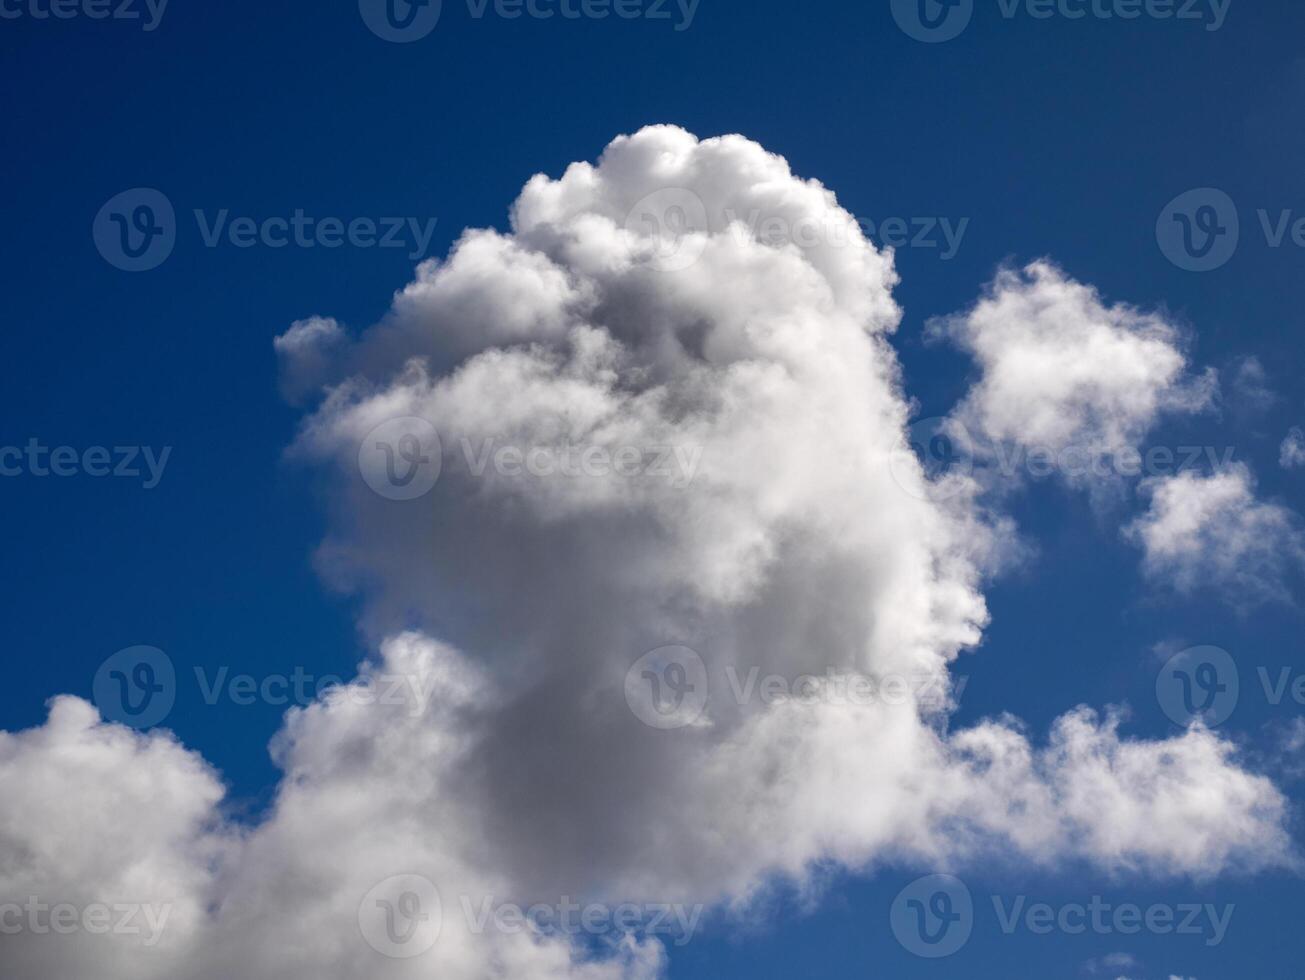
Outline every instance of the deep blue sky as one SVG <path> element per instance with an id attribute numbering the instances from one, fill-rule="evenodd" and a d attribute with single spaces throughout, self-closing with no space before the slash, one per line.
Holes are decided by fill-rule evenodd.
<path id="1" fill-rule="evenodd" d="M 596 156 L 611 137 L 653 122 L 676 122 L 702 136 L 739 131 L 787 157 L 799 175 L 820 178 L 863 218 L 935 216 L 970 220 L 956 257 L 944 262 L 936 250 L 900 249 L 901 353 L 924 415 L 943 414 L 964 391 L 969 365 L 958 353 L 922 343 L 924 321 L 970 304 L 1001 262 L 1049 255 L 1112 298 L 1170 310 L 1193 330 L 1195 363 L 1228 369 L 1240 356 L 1258 356 L 1279 399 L 1258 413 L 1231 396 L 1223 412 L 1156 439 L 1230 446 L 1257 471 L 1264 494 L 1305 510 L 1300 478 L 1277 467 L 1278 442 L 1305 417 L 1301 248 L 1266 246 L 1255 209 L 1305 215 L 1305 7 L 1291 0 L 1235 0 L 1219 32 L 1191 22 L 1002 18 L 997 0 L 978 0 L 970 28 L 947 44 L 919 44 L 897 28 L 886 2 L 702 0 L 690 29 L 676 32 L 673 21 L 477 19 L 452 0 L 429 38 L 401 46 L 370 34 L 354 2 L 207 3 L 173 0 L 154 32 L 128 21 L 0 19 L 0 244 L 0 444 L 173 446 L 163 481 L 148 492 L 129 479 L 2 478 L 5 683 L 0 686 L 0 729 L 39 724 L 47 698 L 64 691 L 89 696 L 96 666 L 118 648 L 147 643 L 166 649 L 180 667 L 228 665 L 233 673 L 349 672 L 362 655 L 349 600 L 329 594 L 309 565 L 325 524 L 307 476 L 281 460 L 298 415 L 279 398 L 271 340 L 293 320 L 320 312 L 361 328 L 379 316 L 414 266 L 405 249 L 204 248 L 191 209 L 255 216 L 410 216 L 439 219 L 430 253 L 441 254 L 465 225 L 505 225 L 507 207 L 528 176 Z M 1140 977 L 1297 977 L 1304 948 L 1301 883 L 1287 878 L 1139 886 L 1080 873 L 1029 879 L 994 870 L 967 878 L 981 906 L 973 940 L 956 958 L 933 964 L 904 953 L 887 929 L 888 902 L 920 869 L 887 869 L 873 880 L 838 881 L 814 914 L 779 911 L 773 928 L 743 937 L 722 929 L 673 954 L 671 977 L 1077 977 L 1085 960 L 1122 949 L 1140 957 Z M 1081 498 L 1047 485 L 1021 499 L 1016 516 L 1043 548 L 1031 569 L 990 589 L 994 621 L 983 650 L 960 665 L 969 682 L 960 722 L 1009 709 L 1038 732 L 1074 704 L 1131 703 L 1138 735 L 1173 730 L 1155 703 L 1152 646 L 1161 641 L 1223 645 L 1244 665 L 1301 668 L 1299 610 L 1274 608 L 1241 615 L 1203 596 L 1187 601 L 1151 596 L 1140 584 L 1137 555 Z M 1231 934 L 1217 949 L 1190 938 L 1001 935 L 986 894 L 1045 899 L 1237 903 Z M 280 709 L 207 705 L 185 684 L 169 725 L 223 771 L 237 803 L 258 809 L 277 778 L 266 752 Z M 162 189 L 182 217 L 176 252 L 156 270 L 133 275 L 109 266 L 92 243 L 91 221 L 110 196 L 139 185 Z M 1183 272 L 1155 244 L 1155 219 L 1175 195 L 1203 185 L 1224 189 L 1241 207 L 1242 244 L 1227 266 L 1206 274 Z M 1228 727 L 1263 749 L 1266 725 L 1303 710 L 1248 697 Z"/>

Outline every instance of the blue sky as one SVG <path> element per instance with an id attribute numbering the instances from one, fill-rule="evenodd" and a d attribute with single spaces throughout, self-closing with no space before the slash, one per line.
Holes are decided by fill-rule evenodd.
<path id="1" fill-rule="evenodd" d="M 921 243 L 896 249 L 902 324 L 893 338 L 917 417 L 946 416 L 979 375 L 962 346 L 926 337 L 928 321 L 969 308 L 999 268 L 1047 257 L 1107 299 L 1162 313 L 1181 330 L 1193 374 L 1212 366 L 1221 375 L 1218 409 L 1162 417 L 1145 445 L 1229 449 L 1256 477 L 1258 500 L 1305 513 L 1302 471 L 1279 465 L 1282 440 L 1305 420 L 1298 278 L 1305 251 L 1286 228 L 1305 214 L 1303 9 L 1285 0 L 1232 0 L 1217 31 L 1209 3 L 1192 5 L 1192 19 L 1041 16 L 981 0 L 956 38 L 925 44 L 901 30 L 888 4 L 701 0 L 691 19 L 672 2 L 665 18 L 508 18 L 445 0 L 437 27 L 413 43 L 387 43 L 366 27 L 357 4 L 167 4 L 158 20 L 40 19 L 41 4 L 6 0 L 0 38 L 4 189 L 0 445 L 172 447 L 159 480 L 41 476 L 29 471 L 0 479 L 8 530 L 2 565 L 9 670 L 0 692 L 0 730 L 41 726 L 55 694 L 91 698 L 97 670 L 113 652 L 143 643 L 167 651 L 182 678 L 166 726 L 221 773 L 236 818 L 260 820 L 280 781 L 267 746 L 282 724 L 283 704 L 206 704 L 192 671 L 349 677 L 372 649 L 366 598 L 329 588 L 312 563 L 339 501 L 316 467 L 286 456 L 306 410 L 283 399 L 273 341 L 295 321 L 325 315 L 359 330 L 379 321 L 420 258 L 444 256 L 465 227 L 508 228 L 508 207 L 533 173 L 558 178 L 572 161 L 595 160 L 612 138 L 660 122 L 706 137 L 739 132 L 834 191 L 880 245 L 885 220 L 900 218 Z M 1137 874 L 1074 862 L 1037 869 L 988 853 L 957 870 L 975 898 L 973 936 L 952 958 L 917 958 L 894 938 L 888 912 L 900 890 L 921 875 L 955 869 L 885 854 L 868 871 L 823 867 L 819 897 L 807 904 L 785 890 L 742 923 L 719 920 L 669 957 L 669 977 L 1011 976 L 1290 977 L 1299 972 L 1301 880 L 1282 868 L 1202 877 Z M 1301 568 L 1288 561 L 1284 601 L 1250 602 L 1225 580 L 1183 594 L 1145 575 L 1138 549 L 1119 530 L 1147 509 L 1135 486 L 1112 508 L 1052 477 L 1033 481 L 1000 501 L 1035 552 L 982 587 L 992 617 L 981 644 L 951 667 L 967 682 L 950 726 L 958 729 L 1009 711 L 1039 744 L 1057 718 L 1079 706 L 1129 705 L 1128 736 L 1160 740 L 1181 734 L 1155 696 L 1162 651 L 1212 644 L 1232 653 L 1243 685 L 1236 712 L 1218 730 L 1242 746 L 1248 769 L 1269 773 L 1294 809 L 1305 795 L 1282 761 L 1279 738 L 1305 711 L 1290 696 L 1271 704 L 1256 670 L 1300 672 Z M 992 895 L 1006 901 L 1234 905 L 1226 937 L 1002 932 Z M 224 209 L 230 217 L 403 218 L 402 247 L 206 246 L 204 231 Z M 158 188 L 176 209 L 176 247 L 156 269 L 125 273 L 98 251 L 91 225 L 111 197 L 138 187 Z M 1157 244 L 1157 222 L 1173 199 L 1197 187 L 1222 190 L 1240 219 L 1239 244 L 1224 265 L 1205 273 L 1180 269 Z M 1090 973 L 1089 962 L 1123 952 L 1134 964 Z"/>

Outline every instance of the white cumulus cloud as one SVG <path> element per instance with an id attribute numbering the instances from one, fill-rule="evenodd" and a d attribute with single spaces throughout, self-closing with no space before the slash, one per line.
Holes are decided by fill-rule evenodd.
<path id="1" fill-rule="evenodd" d="M 424 264 L 381 323 L 344 345 L 332 321 L 296 325 L 279 346 L 291 373 L 325 339 L 332 357 L 309 361 L 328 391 L 306 420 L 293 452 L 321 469 L 331 502 L 331 531 L 318 562 L 333 584 L 363 597 L 363 628 L 379 651 L 352 686 L 288 714 L 273 751 L 284 773 L 271 811 L 252 827 L 226 818 L 215 774 L 172 739 L 99 724 L 88 704 L 59 700 L 46 726 L 0 740 L 0 824 L 6 845 L 0 895 L 61 893 L 77 885 L 108 900 L 142 893 L 176 905 L 161 943 L 94 961 L 99 977 L 292 980 L 397 977 L 647 980 L 664 970 L 666 937 L 639 932 L 598 945 L 560 933 L 477 928 L 464 903 L 656 903 L 738 909 L 780 881 L 803 889 L 821 864 L 866 870 L 888 862 L 939 869 L 987 857 L 1048 866 L 1079 860 L 1122 874 L 1207 876 L 1291 864 L 1285 800 L 1269 780 L 1246 769 L 1231 743 L 1199 727 L 1158 742 L 1126 738 L 1118 714 L 1073 708 L 1041 739 L 1007 717 L 955 732 L 948 724 L 949 664 L 980 641 L 988 616 L 981 585 L 997 536 L 968 491 L 939 499 L 919 465 L 900 459 L 910 408 L 890 337 L 898 321 L 891 256 L 875 249 L 826 187 L 794 176 L 785 161 L 740 136 L 701 141 L 676 127 L 653 127 L 612 142 L 598 162 L 531 179 L 514 206 L 510 232 L 467 231 L 446 260 Z M 1041 264 L 999 286 L 957 332 L 992 370 L 965 410 L 1002 438 L 1134 440 L 1161 410 L 1204 402 L 1165 323 L 1121 308 L 1102 308 L 1090 291 Z M 645 652 L 674 644 L 698 652 L 702 701 L 696 723 L 667 731 L 645 724 L 627 700 L 626 673 Z M 384 957 L 364 918 L 413 897 L 374 890 L 404 874 L 430 882 L 442 898 L 441 934 L 422 957 Z M 42 979 L 85 971 L 94 946 L 31 940 L 18 948 L 22 975 Z M 772 700 L 739 693 L 749 676 L 788 678 L 803 695 Z M 387 674 L 406 677 L 423 697 L 390 705 L 374 695 Z M 407 487 L 416 467 L 437 464 L 438 480 L 414 500 L 385 489 Z M 1058 357 L 1043 331 L 1098 359 L 1088 371 Z M 63 847 L 103 826 L 113 847 Z M 374 434 L 393 419 L 409 420 L 392 445 Z M 851 702 L 839 692 L 859 682 L 882 694 Z M 1022 427 L 1010 401 L 1029 394 Z M 653 678 L 698 695 L 671 672 Z M 439 434 L 419 440 L 414 418 Z M 358 460 L 389 450 L 373 470 Z"/>
<path id="2" fill-rule="evenodd" d="M 1150 576 L 1186 594 L 1200 588 L 1219 589 L 1235 603 L 1291 600 L 1292 583 L 1305 559 L 1305 541 L 1298 517 L 1284 506 L 1258 499 L 1252 474 L 1242 463 L 1209 474 L 1185 473 L 1144 482 L 1142 490 L 1150 496 L 1150 509 L 1126 528 L 1124 533 L 1143 548 L 1145 572 Z"/>
<path id="3" fill-rule="evenodd" d="M 952 417 L 974 441 L 972 452 L 1001 459 L 1036 452 L 1049 454 L 1061 475 L 1075 485 L 1092 486 L 1118 482 L 1116 456 L 1135 448 L 1165 413 L 1192 413 L 1210 406 L 1217 385 L 1214 372 L 1191 373 L 1179 329 L 1165 317 L 1123 304 L 1108 305 L 1094 288 L 1076 281 L 1047 260 L 1031 263 L 1022 270 L 1002 269 L 982 299 L 971 310 L 931 323 L 932 334 L 947 337 L 975 359 L 980 376 Z"/>

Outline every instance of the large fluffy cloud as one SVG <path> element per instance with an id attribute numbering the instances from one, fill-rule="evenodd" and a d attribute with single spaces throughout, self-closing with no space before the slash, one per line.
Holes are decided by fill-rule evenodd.
<path id="1" fill-rule="evenodd" d="M 94 707 L 74 697 L 56 698 L 43 727 L 14 735 L 0 732 L 0 907 L 0 962 L 7 977 L 174 975 L 184 965 L 187 952 L 201 939 L 216 866 L 235 842 L 221 834 L 215 808 L 224 794 L 219 779 L 207 765 L 165 733 L 138 734 L 120 726 L 102 724 Z M 60 934 L 49 917 L 57 904 L 78 909 L 107 905 L 109 921 Z M 119 929 L 126 913 L 113 905 L 140 906 Z"/>
<path id="2" fill-rule="evenodd" d="M 898 322 L 891 257 L 874 249 L 825 187 L 793 177 L 785 161 L 739 136 L 702 141 L 675 127 L 654 127 L 612 142 L 596 165 L 574 164 L 560 179 L 532 178 L 513 207 L 510 232 L 467 231 L 446 261 L 424 264 L 383 321 L 347 348 L 333 321 L 303 321 L 278 345 L 297 394 L 324 384 L 328 393 L 306 421 L 294 452 L 320 465 L 333 502 L 333 530 L 318 559 L 332 583 L 361 593 L 379 657 L 350 688 L 290 714 L 274 748 L 285 773 L 273 811 L 255 828 L 222 821 L 212 775 L 173 742 L 95 724 L 87 705 L 62 701 L 47 726 L 0 744 L 0 764 L 37 772 L 72 711 L 84 738 L 113 747 L 94 767 L 110 774 L 143 766 L 186 798 L 159 815 L 173 846 L 141 850 L 138 866 L 183 861 L 161 891 L 178 896 L 182 924 L 160 943 L 161 968 L 144 959 L 110 976 L 341 978 L 373 976 L 648 978 L 663 966 L 659 936 L 639 933 L 598 948 L 561 932 L 473 928 L 461 901 L 740 904 L 778 879 L 802 885 L 815 865 L 955 864 L 987 855 L 1047 864 L 1082 860 L 1116 871 L 1202 876 L 1290 861 L 1283 798 L 1266 779 L 1243 770 L 1230 744 L 1199 728 L 1157 743 L 1121 737 L 1118 718 L 1075 709 L 1041 743 L 1008 719 L 948 732 L 949 663 L 979 641 L 988 617 L 980 587 L 994 538 L 964 491 L 939 502 L 917 461 L 900 458 L 909 407 L 889 337 Z M 1127 386 L 1083 383 L 1041 395 L 1038 436 L 1130 438 L 1175 395 L 1183 367 L 1167 332 L 1114 311 L 1128 323 L 1077 328 L 1113 364 L 1140 352 L 1147 365 Z M 0 864 L 0 895 L 73 881 L 94 855 L 37 850 L 45 810 L 95 782 L 71 764 L 63 780 L 0 797 L 0 822 L 16 854 L 34 854 L 22 879 Z M 410 960 L 379 955 L 357 917 L 405 897 L 372 889 L 402 874 L 437 883 L 446 914 L 434 949 Z M 152 803 L 144 792 L 98 800 L 95 820 L 130 826 Z M 427 706 L 363 696 L 395 673 L 434 693 Z M 62 947 L 32 942 L 31 976 L 55 976 L 71 966 Z M 1087 301 L 1045 269 L 1032 275 L 1071 311 Z M 652 684 L 699 703 L 679 726 Z M 996 402 L 974 397 L 996 432 L 1014 431 Z M 796 694 L 762 698 L 770 677 Z"/>

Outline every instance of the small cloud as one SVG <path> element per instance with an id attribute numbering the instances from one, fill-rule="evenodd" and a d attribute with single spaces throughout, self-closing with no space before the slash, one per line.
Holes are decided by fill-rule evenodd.
<path id="1" fill-rule="evenodd" d="M 1297 514 L 1278 504 L 1261 501 L 1256 495 L 1253 477 L 1244 465 L 1238 464 L 1208 475 L 1189 473 L 1145 481 L 1141 488 L 1151 499 L 1149 511 L 1124 528 L 1125 537 L 1144 548 L 1144 571 L 1152 580 L 1165 581 L 1184 595 L 1200 588 L 1215 588 L 1236 602 L 1290 601 L 1289 582 L 1305 564 L 1305 535 Z"/>
<path id="2" fill-rule="evenodd" d="M 1229 407 L 1234 415 L 1244 417 L 1262 414 L 1270 409 L 1278 400 L 1277 394 L 1272 390 L 1266 369 L 1257 357 L 1247 356 L 1235 361 L 1228 372 L 1231 378 L 1227 400 Z"/>
<path id="3" fill-rule="evenodd" d="M 1289 432 L 1281 445 L 1280 454 L 1280 465 L 1286 469 L 1294 469 L 1305 465 L 1305 431 L 1300 427 L 1293 427 Z"/>
<path id="4" fill-rule="evenodd" d="M 284 397 L 293 404 L 299 404 L 328 381 L 347 339 L 345 332 L 334 318 L 314 316 L 294 322 L 284 333 L 274 338 L 273 345 L 280 361 L 281 389 Z"/>
<path id="5" fill-rule="evenodd" d="M 1087 961 L 1084 965 L 1084 971 L 1090 974 L 1099 975 L 1117 975 L 1120 970 L 1135 970 L 1141 965 L 1136 957 L 1131 954 L 1123 952 L 1117 952 Z"/>

